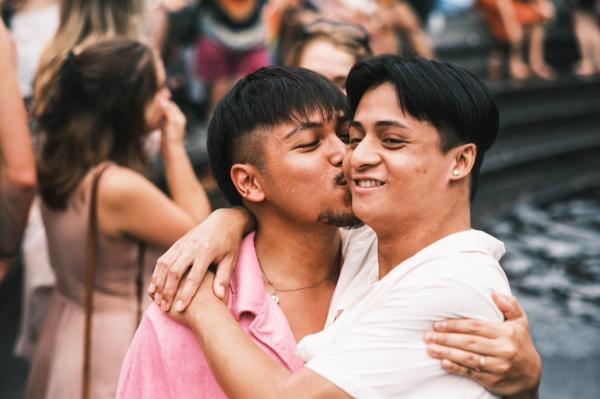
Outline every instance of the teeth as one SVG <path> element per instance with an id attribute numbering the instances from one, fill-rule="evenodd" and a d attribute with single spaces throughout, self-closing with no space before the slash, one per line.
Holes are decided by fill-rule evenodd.
<path id="1" fill-rule="evenodd" d="M 381 186 L 383 185 L 383 182 L 382 182 L 375 180 L 356 180 L 356 184 L 358 187 L 365 188 L 369 188 Z"/>

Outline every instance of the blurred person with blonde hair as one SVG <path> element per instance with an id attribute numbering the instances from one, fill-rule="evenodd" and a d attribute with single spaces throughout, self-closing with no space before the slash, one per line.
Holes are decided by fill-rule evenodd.
<path id="1" fill-rule="evenodd" d="M 303 27 L 297 38 L 292 42 L 290 50 L 285 56 L 285 64 L 309 69 L 319 73 L 332 81 L 345 93 L 345 80 L 351 68 L 355 63 L 372 55 L 368 30 L 360 25 L 348 22 L 326 19 L 322 18 L 315 21 Z"/>
<path id="2" fill-rule="evenodd" d="M 148 268 L 156 260 L 145 256 L 145 246 L 162 248 L 171 245 L 188 230 L 208 215 L 210 206 L 204 190 L 195 175 L 184 147 L 185 117 L 170 99 L 170 91 L 166 88 L 164 67 L 156 52 L 140 42 L 125 37 L 98 42 L 86 47 L 77 55 L 70 51 L 58 72 L 54 93 L 38 118 L 45 136 L 38 167 L 42 205 L 42 216 L 47 233 L 49 254 L 56 281 L 45 323 L 33 356 L 27 390 L 27 398 L 72 398 L 89 392 L 93 398 L 114 398 L 120 366 L 135 329 L 142 306 L 141 284 Z M 171 200 L 144 176 L 146 161 L 144 138 L 157 128 L 162 132 L 160 147 Z"/>
<path id="3" fill-rule="evenodd" d="M 97 41 L 114 37 L 120 37 L 139 38 L 139 22 L 142 10 L 142 0 L 61 0 L 60 22 L 58 30 L 53 39 L 42 54 L 35 81 L 34 92 L 34 115 L 38 116 L 44 113 L 49 101 L 54 94 L 55 87 L 57 83 L 58 73 L 69 51 L 79 52 L 88 45 Z"/>

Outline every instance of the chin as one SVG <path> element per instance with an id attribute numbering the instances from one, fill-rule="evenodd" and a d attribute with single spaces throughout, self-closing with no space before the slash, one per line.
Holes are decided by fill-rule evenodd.
<path id="1" fill-rule="evenodd" d="M 369 204 L 365 202 L 360 202 L 353 200 L 352 207 L 353 214 L 359 219 L 368 225 L 371 225 L 371 222 L 377 220 L 381 216 L 380 214 L 381 210 L 385 209 L 382 205 L 378 204 Z"/>

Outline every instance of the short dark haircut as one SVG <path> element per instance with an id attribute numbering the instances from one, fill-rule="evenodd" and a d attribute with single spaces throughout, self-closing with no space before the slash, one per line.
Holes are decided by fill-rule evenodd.
<path id="1" fill-rule="evenodd" d="M 471 176 L 471 199 L 476 195 L 480 169 L 485 153 L 495 141 L 499 127 L 499 117 L 498 110 L 490 92 L 480 80 L 463 68 L 452 63 L 429 60 L 414 56 L 382 55 L 359 62 L 351 69 L 347 81 L 347 93 L 352 115 L 353 115 L 363 95 L 370 89 L 389 82 L 395 86 L 400 107 L 405 112 L 418 120 L 431 123 L 439 132 L 441 147 L 443 153 L 461 144 L 474 143 L 477 147 L 477 153 Z"/>
<path id="2" fill-rule="evenodd" d="M 347 100 L 341 91 L 328 79 L 310 70 L 294 67 L 274 66 L 259 69 L 238 81 L 232 89 L 217 105 L 209 125 L 207 143 L 210 164 L 213 174 L 222 193 L 232 205 L 243 205 L 242 199 L 230 178 L 230 168 L 237 163 L 248 163 L 264 169 L 262 140 L 271 128 L 281 124 L 307 121 L 312 113 L 319 112 L 325 121 L 348 115 Z"/>

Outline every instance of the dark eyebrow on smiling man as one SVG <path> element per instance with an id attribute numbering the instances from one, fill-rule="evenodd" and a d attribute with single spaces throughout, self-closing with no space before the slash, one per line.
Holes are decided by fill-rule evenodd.
<path id="1" fill-rule="evenodd" d="M 392 127 L 397 127 L 403 129 L 408 129 L 409 127 L 405 124 L 399 121 L 393 120 L 384 120 L 382 121 L 377 121 L 375 124 L 375 128 L 378 129 Z M 361 122 L 355 120 L 351 120 L 350 123 L 350 127 L 353 128 L 363 131 L 364 131 L 364 128 Z"/>

